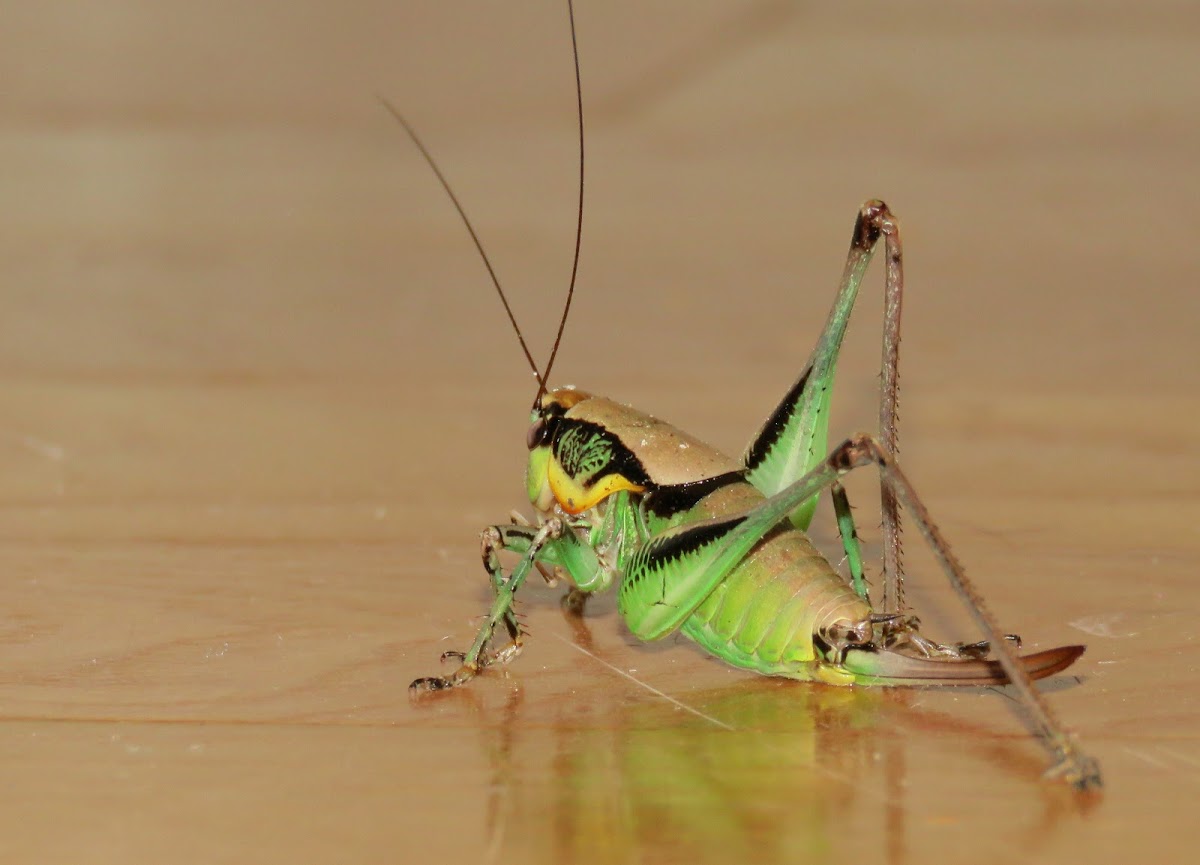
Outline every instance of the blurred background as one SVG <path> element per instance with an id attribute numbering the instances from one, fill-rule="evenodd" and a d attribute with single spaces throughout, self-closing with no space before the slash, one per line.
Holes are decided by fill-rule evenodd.
<path id="1" fill-rule="evenodd" d="M 1182 856 L 1184 809 L 1197 782 L 1195 522 L 1200 484 L 1192 204 L 1200 195 L 1200 13 L 1190 3 L 1014 3 L 985 9 L 936 3 L 586 2 L 576 8 L 587 134 L 587 189 L 578 295 L 553 378 L 633 403 L 737 454 L 801 368 L 830 305 L 859 203 L 884 197 L 901 218 L 908 283 L 901 368 L 904 464 L 1003 623 L 1034 648 L 1087 641 L 1084 660 L 1048 685 L 1050 700 L 1107 770 L 1106 795 L 1083 802 L 1038 779 L 1043 757 L 999 691 L 851 692 L 755 678 L 707 659 L 684 641 L 641 646 L 625 632 L 610 598 L 596 600 L 582 624 L 562 616 L 555 591 L 530 584 L 523 609 L 532 639 L 513 666 L 435 700 L 410 701 L 405 685 L 469 642 L 488 598 L 476 534 L 523 504 L 524 427 L 535 384 L 454 209 L 379 98 L 395 103 L 422 133 L 476 224 L 539 363 L 547 356 L 570 271 L 578 171 L 570 39 L 564 3 L 7 3 L 0 8 L 0 559 L 6 577 L 0 745 L 10 782 L 0 802 L 0 850 L 6 861 L 498 861 L 788 861 L 812 856 L 1104 862 Z M 871 273 L 840 367 L 831 438 L 874 425 L 882 273 Z M 910 596 L 937 637 L 973 639 L 913 536 Z M 850 491 L 873 527 L 874 479 L 861 477 Z M 817 540 L 838 549 L 829 520 L 818 516 Z"/>

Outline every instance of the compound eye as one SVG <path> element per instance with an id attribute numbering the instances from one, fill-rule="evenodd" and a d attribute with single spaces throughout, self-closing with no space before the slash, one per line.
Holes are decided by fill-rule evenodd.
<path id="1" fill-rule="evenodd" d="M 546 443 L 548 439 L 548 426 L 544 418 L 540 418 L 527 430 L 527 448 L 531 451 L 537 447 Z"/>

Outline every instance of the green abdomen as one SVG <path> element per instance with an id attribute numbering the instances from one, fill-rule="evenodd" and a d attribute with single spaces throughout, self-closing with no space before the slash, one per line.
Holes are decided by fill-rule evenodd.
<path id="1" fill-rule="evenodd" d="M 860 599 L 801 531 L 791 529 L 774 531 L 713 591 L 680 628 L 689 637 L 715 655 L 732 664 L 766 674 L 808 679 L 819 677 L 821 663 L 812 637 L 819 629 L 839 620 L 858 621 L 871 614 L 868 605 Z"/>

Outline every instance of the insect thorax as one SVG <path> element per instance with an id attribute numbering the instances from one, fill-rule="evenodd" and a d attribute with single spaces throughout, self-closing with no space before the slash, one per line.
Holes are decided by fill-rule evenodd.
<path id="1" fill-rule="evenodd" d="M 527 482 L 531 501 L 544 512 L 556 504 L 572 516 L 584 512 L 622 489 L 638 494 L 700 482 L 741 470 L 741 465 L 701 441 L 660 420 L 614 401 L 570 389 L 547 393 L 533 417 L 529 435 L 530 456 Z"/>

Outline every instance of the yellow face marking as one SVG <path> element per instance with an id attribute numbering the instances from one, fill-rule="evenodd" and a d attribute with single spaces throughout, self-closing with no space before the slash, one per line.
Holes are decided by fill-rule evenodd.
<path id="1" fill-rule="evenodd" d="M 548 467 L 549 484 L 555 498 L 564 511 L 572 515 L 576 515 L 595 506 L 612 494 L 621 490 L 628 490 L 632 492 L 642 492 L 644 488 L 615 473 L 607 475 L 585 488 L 578 484 L 575 479 L 568 475 L 556 460 L 551 460 Z"/>

